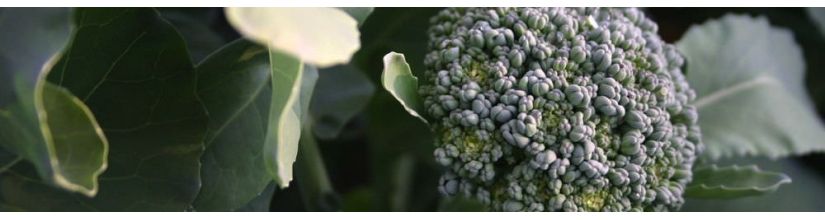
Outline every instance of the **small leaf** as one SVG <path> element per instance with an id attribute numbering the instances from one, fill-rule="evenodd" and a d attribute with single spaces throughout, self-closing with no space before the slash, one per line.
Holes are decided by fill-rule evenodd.
<path id="1" fill-rule="evenodd" d="M 318 72 L 314 67 L 302 64 L 301 60 L 283 52 L 275 50 L 270 50 L 270 63 L 272 71 L 272 95 L 270 104 L 268 129 L 264 145 L 264 160 L 267 170 L 280 188 L 286 188 L 293 177 L 293 164 L 296 160 L 301 132 L 302 121 L 307 111 L 314 87 L 318 77 Z"/>
<path id="2" fill-rule="evenodd" d="M 310 110 L 313 120 L 313 132 L 321 139 L 332 139 L 337 137 L 346 124 L 355 116 L 364 109 L 372 97 L 375 91 L 374 85 L 362 72 L 350 65 L 343 65 L 319 70 L 319 77 L 310 106 Z"/>
<path id="3" fill-rule="evenodd" d="M 713 20 L 702 25 L 692 27 L 677 44 L 687 59 L 687 79 L 698 95 L 694 103 L 699 112 L 699 123 L 702 129 L 703 139 L 707 147 L 704 155 L 712 159 L 746 155 L 762 155 L 774 158 L 825 151 L 825 128 L 816 114 L 804 89 L 804 61 L 800 48 L 794 41 L 792 33 L 785 29 L 771 27 L 764 17 L 755 18 L 744 16 L 729 15 L 717 20 Z"/>
<path id="4" fill-rule="evenodd" d="M 691 212 L 698 211 L 735 211 L 739 212 L 744 211 L 757 212 L 793 211 L 797 212 L 802 211 L 820 211 L 825 210 L 825 203 L 821 202 L 825 195 L 825 184 L 822 184 L 822 179 L 821 170 L 811 164 L 804 163 L 797 158 L 787 158 L 778 160 L 774 160 L 762 157 L 757 157 L 744 158 L 741 157 L 737 158 L 726 158 L 716 162 L 723 164 L 719 166 L 728 166 L 734 164 L 755 164 L 762 169 L 780 171 L 786 174 L 793 179 L 792 184 L 780 187 L 774 193 L 735 199 L 706 199 L 686 197 L 686 202 L 680 211 L 687 211 Z"/>
<path id="5" fill-rule="evenodd" d="M 0 34 L 0 75 L 5 79 L 0 84 L 0 107 L 8 110 L 0 112 L 0 141 L 9 150 L 30 162 L 36 167 L 40 178 L 53 185 L 72 192 L 78 192 L 86 196 L 94 196 L 98 190 L 98 177 L 107 167 L 108 144 L 101 129 L 87 106 L 69 92 L 46 81 L 47 74 L 54 64 L 55 55 L 66 43 L 69 37 L 68 9 L 15 9 L 0 9 L 0 28 L 11 31 Z"/>
<path id="6" fill-rule="evenodd" d="M 418 80 L 411 72 L 410 68 L 405 59 L 404 55 L 399 53 L 391 52 L 383 57 L 384 69 L 381 80 L 384 88 L 398 100 L 403 106 L 407 112 L 413 116 L 418 118 L 425 123 L 428 121 L 420 115 L 419 112 L 423 112 L 423 103 L 418 93 Z"/>
<path id="7" fill-rule="evenodd" d="M 305 62 L 322 68 L 340 64 L 348 63 L 352 56 L 360 47 L 358 24 L 356 20 L 343 11 L 333 8 L 246 8 L 226 8 L 226 15 L 230 24 L 246 37 L 263 45 L 267 45 L 274 50 L 279 50 L 296 57 Z"/>
<path id="8" fill-rule="evenodd" d="M 337 9 L 339 9 L 345 12 L 355 19 L 358 23 L 359 26 L 363 24 L 365 20 L 369 17 L 369 15 L 373 12 L 374 8 L 370 7 L 341 7 Z"/>
<path id="9" fill-rule="evenodd" d="M 770 193 L 776 191 L 781 185 L 791 183 L 791 179 L 786 174 L 773 172 L 761 171 L 757 166 L 753 165 L 742 167 L 736 165 L 720 168 L 715 165 L 710 165 L 712 166 L 693 169 L 693 180 L 687 187 L 686 192 L 686 196 L 696 198 L 716 198 L 725 199 L 736 198 L 759 195 Z"/>
<path id="10" fill-rule="evenodd" d="M 196 211 L 230 211 L 235 210 L 247 204 L 262 192 L 273 180 L 265 168 L 263 152 L 269 119 L 269 112 L 272 90 L 270 77 L 271 72 L 268 49 L 244 39 L 239 39 L 222 48 L 205 59 L 196 69 L 198 76 L 198 95 L 209 115 L 209 127 L 205 141 L 206 149 L 201 158 L 201 176 L 203 184 L 193 206 Z"/>

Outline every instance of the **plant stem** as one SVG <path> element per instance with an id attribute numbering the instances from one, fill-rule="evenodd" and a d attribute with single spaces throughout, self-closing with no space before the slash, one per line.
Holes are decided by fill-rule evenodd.
<path id="1" fill-rule="evenodd" d="M 311 129 L 311 126 L 305 125 L 302 130 L 298 155 L 295 166 L 296 177 L 305 207 L 307 211 L 336 211 L 340 210 L 340 199 L 338 195 L 334 190 L 328 177 L 321 153 Z"/>

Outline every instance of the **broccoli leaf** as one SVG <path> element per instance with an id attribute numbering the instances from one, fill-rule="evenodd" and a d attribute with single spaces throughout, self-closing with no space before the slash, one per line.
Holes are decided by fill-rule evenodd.
<path id="1" fill-rule="evenodd" d="M 254 198 L 248 203 L 244 206 L 240 208 L 235 210 L 241 212 L 266 212 L 270 210 L 270 206 L 274 192 L 275 192 L 276 187 L 274 183 L 270 181 L 270 184 L 266 187 L 264 191 Z"/>
<path id="2" fill-rule="evenodd" d="M 413 116 L 418 118 L 425 123 L 429 123 L 427 121 L 419 112 L 423 112 L 423 102 L 418 94 L 418 80 L 411 72 L 411 70 L 405 59 L 404 55 L 396 52 L 391 52 L 383 57 L 384 67 L 381 80 L 383 87 L 401 103 L 407 112 Z"/>
<path id="3" fill-rule="evenodd" d="M 765 156 L 773 158 L 817 152 L 825 150 L 825 129 L 813 109 L 803 85 L 804 69 L 802 53 L 788 30 L 772 27 L 764 17 L 755 18 L 744 16 L 729 15 L 717 20 L 711 21 L 699 26 L 692 27 L 677 44 L 688 60 L 686 78 L 697 93 L 697 98 L 693 104 L 699 109 L 699 122 L 702 129 L 703 139 L 707 147 L 703 156 L 713 159 L 742 155 Z"/>
<path id="4" fill-rule="evenodd" d="M 263 192 L 272 179 L 265 169 L 263 152 L 269 118 L 270 99 L 272 92 L 270 76 L 271 72 L 267 49 L 244 39 L 239 39 L 231 43 L 209 56 L 197 67 L 198 81 L 198 95 L 209 115 L 208 129 L 204 143 L 206 148 L 201 159 L 201 176 L 203 184 L 193 205 L 196 211 L 229 211 L 238 209 Z"/>
<path id="5" fill-rule="evenodd" d="M 246 37 L 263 45 L 267 45 L 274 50 L 278 50 L 301 59 L 305 62 L 322 68 L 340 64 L 348 63 L 352 56 L 360 47 L 358 23 L 355 19 L 343 11 L 333 8 L 245 8 L 226 8 L 226 15 L 230 24 Z"/>
<path id="6" fill-rule="evenodd" d="M 375 9 L 371 7 L 341 7 L 337 9 L 339 9 L 345 12 L 355 19 L 358 23 L 360 27 L 373 11 Z"/>
<path id="7" fill-rule="evenodd" d="M 721 199 L 686 197 L 686 201 L 681 211 L 757 211 L 763 212 L 780 211 L 816 211 L 825 209 L 825 203 L 820 202 L 825 195 L 825 185 L 822 184 L 822 178 L 818 170 L 801 163 L 797 158 L 790 158 L 778 160 L 773 160 L 766 158 L 725 158 L 716 163 L 723 168 L 735 164 L 755 164 L 765 170 L 772 170 L 781 171 L 793 179 L 792 184 L 781 187 L 772 193 L 735 199 Z"/>
<path id="8" fill-rule="evenodd" d="M 211 26 L 212 26 L 219 16 L 222 9 L 214 8 L 181 8 L 176 7 L 172 8 L 157 8 L 164 18 L 174 25 L 183 37 L 186 43 L 193 61 L 193 63 L 199 63 L 214 51 L 220 48 L 227 43 Z"/>
<path id="9" fill-rule="evenodd" d="M 40 177 L 52 185 L 88 196 L 94 196 L 98 190 L 98 177 L 107 167 L 108 143 L 95 119 L 87 106 L 65 89 L 46 82 L 46 75 L 52 67 L 56 54 L 65 46 L 70 34 L 69 9 L 29 9 L 15 8 L 13 9 L 0 9 L 0 28 L 14 31 L 7 31 L 0 34 L 0 141 L 7 149 L 30 162 L 35 166 Z M 11 164 L 4 164 L 3 169 L 8 169 Z"/>
<path id="10" fill-rule="evenodd" d="M 200 187 L 200 156 L 203 151 L 202 143 L 207 123 L 204 110 L 196 95 L 196 76 L 183 40 L 173 27 L 150 8 L 84 8 L 75 10 L 74 21 L 77 27 L 73 35 L 71 45 L 49 75 L 48 80 L 69 90 L 87 104 L 100 124 L 110 144 L 109 166 L 100 178 L 100 192 L 92 199 L 50 188 L 36 180 L 30 167 L 25 163 L 19 163 L 0 177 L 2 201 L 21 210 L 44 211 L 183 211 L 189 208 Z"/>
<path id="11" fill-rule="evenodd" d="M 736 165 L 720 168 L 715 165 L 697 168 L 693 170 L 693 180 L 687 187 L 686 192 L 686 196 L 696 198 L 721 198 L 728 199 L 759 195 L 774 192 L 782 185 L 791 183 L 791 179 L 786 174 L 773 172 L 762 171 L 756 165 L 752 165 L 741 167 Z"/>
<path id="12" fill-rule="evenodd" d="M 264 144 L 264 160 L 266 169 L 281 189 L 288 186 L 293 177 L 293 165 L 297 156 L 302 123 L 306 114 L 319 73 L 315 67 L 303 64 L 301 60 L 283 52 L 275 50 L 269 50 L 270 68 L 271 68 L 272 94 L 270 103 L 268 129 Z"/>
<path id="13" fill-rule="evenodd" d="M 319 77 L 310 106 L 310 113 L 313 119 L 313 132 L 321 139 L 332 139 L 337 137 L 348 121 L 364 109 L 374 94 L 375 88 L 372 82 L 360 71 L 356 68 L 350 65 L 343 65 L 319 70 Z"/>

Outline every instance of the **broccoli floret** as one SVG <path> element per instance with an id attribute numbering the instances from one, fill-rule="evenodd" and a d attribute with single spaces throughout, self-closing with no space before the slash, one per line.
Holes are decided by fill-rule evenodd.
<path id="1" fill-rule="evenodd" d="M 432 128 L 437 134 L 434 155 L 437 162 L 446 167 L 438 188 L 443 195 L 472 197 L 499 211 L 659 211 L 676 210 L 685 202 L 682 195 L 691 178 L 693 163 L 703 148 L 695 108 L 689 104 L 696 96 L 682 74 L 684 59 L 674 46 L 663 42 L 657 34 L 657 25 L 636 8 L 449 8 L 432 17 L 429 32 L 429 52 L 424 60 L 426 68 L 420 90 Z"/>

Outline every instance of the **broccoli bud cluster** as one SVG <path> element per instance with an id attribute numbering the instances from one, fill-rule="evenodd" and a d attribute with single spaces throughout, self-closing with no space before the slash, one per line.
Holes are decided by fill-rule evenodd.
<path id="1" fill-rule="evenodd" d="M 423 61 L 426 67 L 419 93 L 423 96 L 426 112 L 432 120 L 431 126 L 436 134 L 435 160 L 446 168 L 438 187 L 443 195 L 473 197 L 497 211 L 658 211 L 677 210 L 682 204 L 685 185 L 691 181 L 692 165 L 703 148 L 695 108 L 689 104 L 696 96 L 682 74 L 684 59 L 674 46 L 663 42 L 657 34 L 657 25 L 636 8 L 449 8 L 432 17 L 429 32 L 429 52 Z"/>

